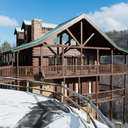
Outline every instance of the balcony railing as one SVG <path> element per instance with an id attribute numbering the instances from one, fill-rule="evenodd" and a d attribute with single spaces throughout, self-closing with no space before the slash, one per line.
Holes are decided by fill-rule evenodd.
<path id="1" fill-rule="evenodd" d="M 16 67 L 8 66 L 0 67 L 0 76 L 11 76 L 16 77 L 14 76 L 23 77 L 32 77 L 38 74 L 40 73 L 38 72 L 43 72 L 45 75 L 45 77 L 60 76 L 74 76 L 83 75 L 87 76 L 92 75 L 103 74 L 120 73 L 125 73 L 126 71 L 126 65 L 124 64 L 114 64 L 113 66 L 110 64 L 103 64 L 99 65 L 72 65 L 64 66 L 60 65 L 54 66 L 42 66 L 44 67 L 38 66 L 20 66 Z M 113 71 L 112 69 L 113 67 Z"/>
<path id="2" fill-rule="evenodd" d="M 117 99 L 124 96 L 125 94 L 124 93 L 125 89 L 124 88 L 120 88 L 120 89 L 109 90 L 105 91 L 106 90 L 98 92 L 96 95 L 96 93 L 92 93 L 88 95 L 93 99 L 94 102 L 103 103 L 101 102 L 106 102 L 114 100 L 118 100 Z M 97 101 L 96 99 L 97 96 Z"/>

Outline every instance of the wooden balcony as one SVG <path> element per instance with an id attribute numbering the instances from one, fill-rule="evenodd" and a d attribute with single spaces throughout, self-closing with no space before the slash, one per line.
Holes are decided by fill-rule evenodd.
<path id="1" fill-rule="evenodd" d="M 10 76 L 17 77 L 15 76 L 22 77 L 33 77 L 39 74 L 39 72 L 43 72 L 45 76 L 46 79 L 55 78 L 72 77 L 83 76 L 87 76 L 104 75 L 109 75 L 113 73 L 114 74 L 119 74 L 126 73 L 126 65 L 124 64 L 113 64 L 115 65 L 107 64 L 103 64 L 99 65 L 84 65 L 82 66 L 78 65 L 64 66 L 60 65 L 56 66 L 42 66 L 44 67 L 36 66 L 17 66 L 19 67 L 6 66 L 0 67 L 0 76 Z"/>
<path id="2" fill-rule="evenodd" d="M 101 91 L 96 94 L 97 93 L 93 93 L 90 95 L 94 102 L 101 103 L 107 102 L 110 101 L 118 100 L 122 98 L 124 98 L 125 94 L 125 89 L 124 88 L 120 88 L 120 89 L 109 90 L 105 91 Z M 97 100 L 96 98 L 97 96 Z"/>
<path id="3" fill-rule="evenodd" d="M 107 90 L 96 92 L 98 93 L 94 92 L 96 93 L 84 94 L 83 95 L 87 97 L 88 97 L 95 103 L 103 103 L 113 101 L 120 100 L 124 98 L 125 96 L 125 88 L 121 88 L 119 89 Z M 73 95 L 68 96 L 74 101 L 80 101 L 78 102 L 82 105 L 83 103 L 83 106 L 86 105 L 84 101 L 84 103 L 77 97 Z"/>

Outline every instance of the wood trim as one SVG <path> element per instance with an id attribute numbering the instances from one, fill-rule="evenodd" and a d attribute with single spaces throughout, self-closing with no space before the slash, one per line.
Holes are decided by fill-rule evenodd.
<path id="1" fill-rule="evenodd" d="M 56 53 L 49 45 L 45 44 L 47 42 L 43 43 L 43 46 L 46 46 L 52 53 L 56 55 Z"/>
<path id="2" fill-rule="evenodd" d="M 81 45 L 77 46 L 73 45 L 68 46 L 70 45 L 49 45 L 47 44 L 43 46 L 48 47 L 63 47 L 67 48 L 66 47 L 70 48 L 74 48 L 78 49 L 76 48 L 81 49 L 79 48 L 88 49 L 97 50 L 95 49 L 104 50 L 111 50 L 111 48 L 101 47 L 90 47 Z"/>
<path id="3" fill-rule="evenodd" d="M 81 22 L 80 30 L 81 28 L 81 46 L 83 43 L 83 22 L 81 20 L 80 24 Z"/>
<path id="4" fill-rule="evenodd" d="M 78 41 L 68 28 L 66 29 L 67 31 L 74 40 L 76 41 L 77 45 L 80 45 L 79 41 Z"/>
<path id="5" fill-rule="evenodd" d="M 95 34 L 96 33 L 92 33 L 88 38 L 83 44 L 84 45 L 86 45 Z"/>

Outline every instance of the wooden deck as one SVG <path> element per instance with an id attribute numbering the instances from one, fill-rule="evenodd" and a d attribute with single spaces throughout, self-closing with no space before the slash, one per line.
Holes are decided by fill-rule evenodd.
<path id="1" fill-rule="evenodd" d="M 0 76 L 11 76 L 15 77 L 17 76 L 21 78 L 24 77 L 33 77 L 40 74 L 38 73 L 40 72 L 44 73 L 46 79 L 54 78 L 69 77 L 75 77 L 84 76 L 86 77 L 91 76 L 102 75 L 121 74 L 126 73 L 126 65 L 124 64 L 117 64 L 113 65 L 109 64 L 102 64 L 100 65 L 85 65 L 81 66 L 77 65 L 61 66 L 60 65 L 56 66 L 42 66 L 44 67 L 38 66 L 17 66 L 19 67 L 6 66 L 0 67 Z"/>

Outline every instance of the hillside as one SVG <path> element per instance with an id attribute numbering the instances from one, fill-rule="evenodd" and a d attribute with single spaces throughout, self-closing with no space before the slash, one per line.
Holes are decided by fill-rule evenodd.
<path id="1" fill-rule="evenodd" d="M 128 30 L 123 30 L 125 31 L 118 31 L 106 32 L 107 35 L 116 43 L 121 47 L 127 49 L 128 49 Z"/>
<path id="2" fill-rule="evenodd" d="M 118 31 L 108 32 L 106 33 L 108 36 L 109 37 L 117 44 L 121 47 L 127 50 L 128 50 L 128 30 L 124 30 L 126 31 Z M 118 120 L 122 120 L 122 113 L 121 115 L 122 111 L 122 102 L 121 100 L 117 102 L 115 102 L 113 103 L 114 107 L 113 105 L 113 118 Z M 100 106 L 100 108 L 105 115 L 108 116 L 109 114 L 109 104 L 106 103 L 106 104 Z M 123 84 L 123 78 L 120 76 L 116 77 L 114 79 L 114 83 L 117 87 L 119 84 L 123 86 L 124 82 Z M 126 105 L 126 120 L 128 117 L 128 105 Z M 128 90 L 127 88 L 126 93 L 127 93 L 126 98 L 127 101 L 125 102 L 128 102 Z M 116 58 L 116 62 L 119 63 L 119 61 L 122 61 L 118 58 Z M 128 58 L 127 60 L 127 70 L 128 68 Z M 106 59 L 103 61 L 107 61 L 107 57 Z M 128 81 L 128 76 L 127 79 Z M 105 83 L 105 78 L 104 81 Z M 107 80 L 106 81 L 107 83 Z M 128 120 L 127 121 L 128 123 Z"/>

